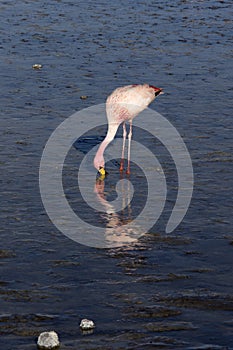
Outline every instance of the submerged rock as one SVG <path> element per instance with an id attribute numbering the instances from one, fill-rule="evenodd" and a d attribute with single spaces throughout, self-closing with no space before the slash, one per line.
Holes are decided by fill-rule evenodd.
<path id="1" fill-rule="evenodd" d="M 33 64 L 32 68 L 36 70 L 38 70 L 42 68 L 42 65 L 40 64 Z"/>
<path id="2" fill-rule="evenodd" d="M 38 339 L 37 344 L 40 349 L 53 349 L 58 348 L 60 344 L 58 336 L 56 332 L 52 331 L 48 332 L 43 332 L 39 335 Z"/>
<path id="3" fill-rule="evenodd" d="M 92 320 L 84 319 L 82 321 L 81 319 L 80 328 L 84 331 L 91 330 L 95 328 L 95 325 L 93 321 Z"/>

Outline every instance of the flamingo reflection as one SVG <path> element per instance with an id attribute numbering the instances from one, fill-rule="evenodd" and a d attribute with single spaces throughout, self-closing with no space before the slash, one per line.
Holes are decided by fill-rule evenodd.
<path id="1" fill-rule="evenodd" d="M 102 178 L 101 176 L 95 181 L 94 191 L 99 202 L 105 209 L 105 214 L 103 214 L 104 219 L 107 221 L 105 233 L 105 239 L 111 246 L 124 244 L 136 242 L 140 234 L 138 229 L 136 225 L 134 225 L 132 217 L 131 200 L 131 191 L 130 182 L 122 179 L 120 188 L 118 188 L 119 192 L 117 196 L 121 198 L 121 210 L 117 212 L 113 204 L 107 200 L 105 191 L 105 182 L 104 175 Z"/>

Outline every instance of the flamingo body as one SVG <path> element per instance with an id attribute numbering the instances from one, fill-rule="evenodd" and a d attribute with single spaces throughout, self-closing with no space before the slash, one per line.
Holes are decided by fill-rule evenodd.
<path id="1" fill-rule="evenodd" d="M 128 164 L 127 173 L 131 172 L 129 171 L 130 158 L 130 145 L 132 134 L 132 120 L 150 104 L 158 95 L 162 93 L 162 89 L 156 87 L 148 84 L 138 85 L 137 84 L 120 87 L 113 91 L 111 95 L 107 98 L 106 105 L 106 110 L 108 122 L 108 129 L 107 134 L 105 138 L 100 145 L 98 150 L 94 159 L 94 165 L 97 170 L 104 169 L 105 164 L 104 159 L 104 153 L 105 149 L 108 145 L 114 138 L 118 128 L 121 123 L 123 123 L 123 138 L 122 157 L 120 170 L 123 171 L 123 164 L 124 152 L 126 136 L 126 131 L 125 122 L 129 121 L 130 125 L 130 130 L 128 136 L 129 143 L 128 148 Z"/>

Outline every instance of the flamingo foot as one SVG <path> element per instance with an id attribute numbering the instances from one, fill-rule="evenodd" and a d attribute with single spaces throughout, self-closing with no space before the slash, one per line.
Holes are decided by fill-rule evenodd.
<path id="1" fill-rule="evenodd" d="M 122 158 L 120 164 L 120 170 L 119 168 L 120 172 L 123 172 L 124 168 L 124 161 Z"/>
<path id="2" fill-rule="evenodd" d="M 129 175 L 130 174 L 130 170 L 129 167 L 126 171 L 126 174 Z"/>

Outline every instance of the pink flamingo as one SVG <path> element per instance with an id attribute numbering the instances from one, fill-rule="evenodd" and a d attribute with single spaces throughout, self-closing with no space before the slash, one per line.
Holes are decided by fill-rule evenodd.
<path id="1" fill-rule="evenodd" d="M 120 167 L 120 171 L 123 171 L 124 165 L 124 159 L 125 143 L 127 134 L 126 129 L 126 123 L 128 120 L 130 127 L 128 137 L 128 164 L 126 173 L 130 175 L 130 149 L 132 134 L 132 120 L 142 111 L 159 95 L 163 92 L 161 88 L 146 84 L 141 85 L 137 84 L 116 88 L 107 99 L 106 104 L 106 110 L 108 122 L 108 130 L 105 138 L 100 145 L 94 159 L 94 165 L 101 175 L 105 176 L 105 163 L 103 154 L 107 146 L 114 138 L 120 124 L 123 123 L 123 142 L 121 160 Z"/>

